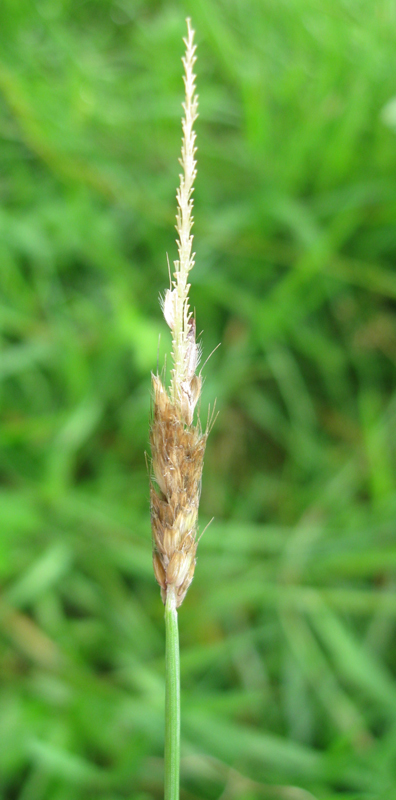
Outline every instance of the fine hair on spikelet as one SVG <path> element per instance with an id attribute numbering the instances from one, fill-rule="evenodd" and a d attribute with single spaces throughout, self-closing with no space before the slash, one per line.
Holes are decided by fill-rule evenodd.
<path id="1" fill-rule="evenodd" d="M 161 590 L 163 602 L 171 595 L 176 608 L 181 605 L 194 575 L 197 545 L 198 511 L 203 463 L 208 430 L 202 431 L 199 421 L 194 422 L 194 412 L 201 395 L 202 379 L 197 371 L 201 350 L 200 344 L 196 342 L 196 323 L 189 306 L 189 273 L 195 263 L 192 248 L 193 201 L 192 194 L 196 172 L 194 123 L 197 117 L 198 100 L 195 90 L 195 76 L 193 71 L 195 56 L 194 32 L 188 18 L 187 23 L 186 52 L 183 58 L 185 95 L 183 106 L 181 164 L 182 170 L 177 195 L 177 211 L 176 220 L 178 259 L 174 263 L 173 280 L 162 301 L 164 317 L 172 333 L 172 365 L 169 392 L 159 375 L 152 375 L 153 401 L 153 416 L 150 434 L 152 461 L 152 472 L 150 488 L 154 573 Z"/>

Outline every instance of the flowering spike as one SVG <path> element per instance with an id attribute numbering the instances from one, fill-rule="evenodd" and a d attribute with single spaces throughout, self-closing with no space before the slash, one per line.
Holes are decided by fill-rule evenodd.
<path id="1" fill-rule="evenodd" d="M 196 323 L 189 306 L 189 290 L 188 275 L 195 262 L 195 255 L 192 250 L 193 201 L 192 194 L 196 172 L 194 123 L 197 117 L 198 99 L 195 93 L 195 76 L 193 70 L 195 55 L 194 33 L 188 18 L 187 23 L 186 53 L 183 58 L 185 95 L 183 109 L 180 183 L 176 193 L 177 205 L 176 221 L 178 257 L 174 262 L 172 288 L 167 290 L 161 303 L 165 319 L 172 333 L 172 357 L 173 361 L 169 394 L 158 375 L 152 375 L 154 410 L 150 436 L 153 474 L 151 484 L 151 519 L 154 551 L 153 558 L 155 575 L 161 589 L 161 594 L 164 604 L 168 595 L 176 598 L 176 607 L 181 605 L 193 577 L 197 544 L 197 523 L 203 461 L 208 431 L 202 432 L 199 422 L 193 425 L 194 411 L 200 397 L 202 380 L 196 373 L 201 353 L 201 346 L 196 341 Z"/>

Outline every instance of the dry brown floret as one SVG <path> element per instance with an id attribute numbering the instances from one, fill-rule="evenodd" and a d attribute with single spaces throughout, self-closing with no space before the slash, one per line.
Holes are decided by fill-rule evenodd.
<path id="1" fill-rule="evenodd" d="M 186 425 L 180 409 L 168 396 L 159 377 L 153 375 L 154 408 L 153 419 L 150 436 L 153 476 L 151 484 L 151 516 L 154 550 L 153 559 L 155 576 L 161 588 L 162 597 L 165 603 L 168 586 L 174 590 L 178 606 L 181 604 L 193 577 L 195 565 L 197 526 L 203 459 L 207 436 L 207 432 L 202 432 L 199 425 Z"/>

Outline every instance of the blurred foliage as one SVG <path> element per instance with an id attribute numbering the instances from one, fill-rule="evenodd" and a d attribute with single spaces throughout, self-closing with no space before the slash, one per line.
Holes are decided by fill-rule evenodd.
<path id="1" fill-rule="evenodd" d="M 204 474 L 201 525 L 216 517 L 200 544 L 196 577 L 181 612 L 183 717 L 182 800 L 347 800 L 390 800 L 396 793 L 395 577 L 396 291 L 396 9 L 390 0 L 162 0 L 3 0 L 0 13 L 0 255 L 1 495 L 0 562 L 0 799 L 5 800 L 159 800 L 162 796 L 164 613 L 152 574 L 146 463 L 151 370 L 162 364 L 170 343 L 157 300 L 168 283 L 166 253 L 175 258 L 174 221 L 180 138 L 182 38 L 188 13 L 197 31 L 200 106 L 195 228 L 197 259 L 191 289 L 206 356 L 221 341 L 206 367 L 202 416 L 216 397 L 219 415 L 209 441 Z"/>

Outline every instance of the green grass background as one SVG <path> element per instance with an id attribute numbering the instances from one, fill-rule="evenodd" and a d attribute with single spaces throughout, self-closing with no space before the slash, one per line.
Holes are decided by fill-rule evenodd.
<path id="1" fill-rule="evenodd" d="M 396 797 L 396 538 L 395 534 L 396 334 L 396 8 L 389 0 L 88 0 L 2 0 L 0 12 L 0 363 L 2 420 L 0 430 L 0 800 L 161 800 L 163 771 L 164 639 L 162 603 L 152 573 L 146 463 L 150 406 L 150 371 L 163 364 L 170 340 L 157 300 L 168 284 L 166 257 L 176 258 L 174 223 L 182 100 L 181 61 L 186 14 L 191 14 L 197 34 L 200 107 L 195 217 L 196 262 L 190 291 L 206 356 L 221 342 L 206 367 L 202 418 L 216 397 L 219 415 L 207 446 L 201 507 L 201 527 L 216 517 L 200 543 L 196 576 L 180 614 L 182 657 L 182 800 L 391 800 Z"/>

